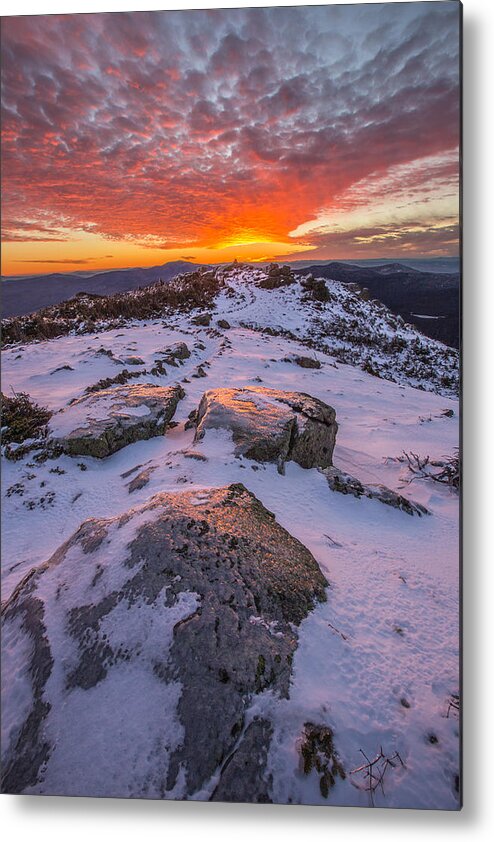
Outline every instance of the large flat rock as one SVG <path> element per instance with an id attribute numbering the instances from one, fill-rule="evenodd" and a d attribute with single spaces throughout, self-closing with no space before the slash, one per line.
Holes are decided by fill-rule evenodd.
<path id="1" fill-rule="evenodd" d="M 125 385 L 105 389 L 85 395 L 52 417 L 49 427 L 49 437 L 53 445 L 69 455 L 86 455 L 103 458 L 136 441 L 164 434 L 179 402 L 185 394 L 181 386 L 160 387 L 150 384 Z"/>
<path id="2" fill-rule="evenodd" d="M 197 414 L 196 441 L 202 439 L 209 429 L 225 429 L 231 431 L 236 454 L 262 462 L 276 462 L 282 471 L 285 462 L 292 460 L 305 468 L 331 466 L 337 430 L 335 410 L 320 400 L 304 393 L 283 391 L 259 387 L 251 387 L 240 389 L 224 388 L 207 391 L 202 397 Z"/>
<path id="3" fill-rule="evenodd" d="M 203 789 L 218 800 L 270 801 L 269 780 L 265 769 L 272 729 L 268 720 L 244 727 L 245 712 L 253 695 L 268 689 L 281 697 L 288 695 L 292 656 L 297 644 L 297 626 L 318 600 L 324 600 L 326 582 L 311 552 L 277 523 L 274 516 L 242 484 L 180 493 L 161 493 L 119 517 L 89 520 L 43 565 L 26 576 L 4 606 L 2 632 L 10 679 L 3 699 L 3 791 L 70 795 L 185 798 Z"/>

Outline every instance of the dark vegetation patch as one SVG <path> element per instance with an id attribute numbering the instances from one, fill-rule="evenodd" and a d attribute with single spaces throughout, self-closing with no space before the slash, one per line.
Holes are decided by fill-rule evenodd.
<path id="1" fill-rule="evenodd" d="M 127 319 L 146 319 L 157 318 L 175 312 L 190 312 L 198 308 L 203 309 L 210 307 L 224 283 L 222 271 L 199 269 L 193 272 L 180 276 L 169 282 L 161 281 L 129 292 L 106 296 L 96 296 L 83 294 L 54 306 L 47 307 L 31 315 L 10 318 L 2 321 L 2 341 L 5 346 L 19 342 L 25 343 L 37 340 L 44 340 L 68 334 L 72 332 L 85 333 L 122 326 Z"/>
<path id="2" fill-rule="evenodd" d="M 112 378 L 104 378 L 89 386 L 85 389 L 85 393 L 92 393 L 109 388 L 114 385 L 123 385 L 133 378 L 137 378 L 147 373 L 146 370 L 142 371 L 143 370 L 131 372 L 124 368 L 119 374 Z"/>
<path id="3" fill-rule="evenodd" d="M 34 403 L 26 393 L 14 393 L 13 397 L 9 397 L 1 393 L 2 415 L 2 444 L 19 444 L 29 439 L 38 438 L 44 434 L 46 426 L 52 414 L 49 410 Z"/>
<path id="4" fill-rule="evenodd" d="M 329 790 L 335 785 L 337 776 L 344 780 L 346 778 L 346 774 L 335 749 L 333 740 L 334 736 L 332 729 L 326 726 L 307 722 L 304 726 L 303 738 L 299 748 L 304 775 L 309 775 L 314 769 L 319 777 L 319 785 L 321 794 L 324 798 L 328 798 Z"/>

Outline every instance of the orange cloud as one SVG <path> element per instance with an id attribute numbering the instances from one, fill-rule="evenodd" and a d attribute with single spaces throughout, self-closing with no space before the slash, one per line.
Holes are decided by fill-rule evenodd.
<path id="1" fill-rule="evenodd" d="M 448 254 L 453 246 L 449 237 L 440 242 L 441 219 L 428 222 L 424 207 L 431 178 L 437 171 L 437 160 L 458 146 L 459 133 L 458 10 L 455 4 L 413 4 L 408 8 L 374 6 L 372 17 L 355 13 L 355 7 L 313 7 L 99 15 L 4 18 L 2 38 L 4 92 L 2 151 L 4 272 L 15 273 L 22 262 L 50 261 L 54 267 L 91 259 L 98 267 L 158 263 L 192 250 L 198 261 L 220 261 L 234 250 L 248 260 L 321 249 L 321 232 L 307 226 L 323 214 L 358 208 L 359 220 L 345 234 L 345 248 L 378 251 L 388 247 L 370 223 L 367 245 L 357 238 L 364 217 L 371 219 L 376 197 L 371 185 L 380 185 L 390 206 L 404 199 L 403 185 L 389 176 L 398 168 L 409 167 L 408 198 L 423 204 L 419 229 L 436 231 L 436 247 Z M 452 196 L 458 192 L 457 161 L 451 159 L 440 176 Z M 399 247 L 407 248 L 407 226 L 402 225 Z M 303 49 L 298 40 L 301 30 L 306 34 Z M 106 257 L 110 240 L 113 258 Z"/>

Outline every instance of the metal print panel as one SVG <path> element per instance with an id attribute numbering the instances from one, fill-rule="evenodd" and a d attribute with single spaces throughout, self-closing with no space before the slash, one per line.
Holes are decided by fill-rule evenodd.
<path id="1" fill-rule="evenodd" d="M 2 259 L 2 792 L 25 794 L 455 810 L 460 808 L 459 463 L 459 218 L 461 5 L 456 2 L 385 3 L 3 18 Z"/>

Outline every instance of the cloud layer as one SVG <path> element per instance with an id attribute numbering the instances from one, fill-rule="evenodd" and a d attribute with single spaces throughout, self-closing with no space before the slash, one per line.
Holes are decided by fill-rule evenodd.
<path id="1" fill-rule="evenodd" d="M 309 222 L 358 209 L 360 214 L 398 191 L 389 173 L 409 166 L 411 202 L 420 201 L 441 169 L 441 190 L 452 198 L 452 215 L 457 199 L 457 149 L 459 141 L 458 3 L 406 4 L 77 15 L 4 18 L 2 42 L 3 86 L 3 213 L 5 241 L 32 243 L 64 241 L 67 231 L 78 229 L 108 239 L 170 249 L 216 248 L 241 242 L 301 243 L 322 248 L 339 236 L 351 253 L 353 230 L 310 229 Z M 451 252 L 451 229 L 458 221 L 422 217 L 414 227 L 413 248 L 434 239 L 436 248 Z M 389 194 L 376 196 L 372 186 L 382 184 Z M 378 228 L 393 225 L 392 213 Z M 305 226 L 304 236 L 289 237 Z"/>

